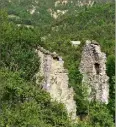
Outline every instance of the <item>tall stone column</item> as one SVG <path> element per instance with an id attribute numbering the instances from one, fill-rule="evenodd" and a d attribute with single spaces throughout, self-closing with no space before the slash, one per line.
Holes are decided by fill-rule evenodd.
<path id="1" fill-rule="evenodd" d="M 44 90 L 45 90 L 50 93 L 51 97 L 53 101 L 55 100 L 61 103 L 63 103 L 67 110 L 67 112 L 69 116 L 72 120 L 75 120 L 76 118 L 76 103 L 74 99 L 74 93 L 73 88 L 69 88 L 68 86 L 69 80 L 67 71 L 64 67 L 64 62 L 61 57 L 60 57 L 55 53 L 50 53 L 50 52 L 46 50 L 39 46 L 37 52 L 40 59 L 40 69 L 36 76 L 37 79 L 39 76 L 43 76 L 42 86 Z M 39 85 L 38 80 L 36 80 L 36 81 Z"/>
<path id="2" fill-rule="evenodd" d="M 80 71 L 83 76 L 83 83 L 84 85 L 88 85 L 88 97 L 90 101 L 93 100 L 94 100 L 108 104 L 106 103 L 108 103 L 109 93 L 109 88 L 108 79 L 109 79 L 106 73 L 106 54 L 102 52 L 100 46 L 97 42 L 93 41 L 86 41 L 86 43 L 83 49 L 81 61 L 79 69 Z"/>

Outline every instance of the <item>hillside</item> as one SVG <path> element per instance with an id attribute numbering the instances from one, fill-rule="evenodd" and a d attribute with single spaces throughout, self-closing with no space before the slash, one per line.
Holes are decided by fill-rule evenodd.
<path id="1" fill-rule="evenodd" d="M 115 74 L 114 70 L 115 66 L 114 58 L 114 35 L 114 19 L 115 9 L 113 1 L 90 1 L 81 1 L 81 3 L 75 0 L 62 1 L 50 0 L 49 1 L 43 0 L 28 0 L 28 2 L 25 0 L 1 0 L 0 3 L 0 52 L 0 92 L 0 126 L 3 127 L 49 127 L 114 127 L 114 114 L 115 110 L 114 103 L 114 78 Z M 64 66 L 68 71 L 69 83 L 69 87 L 72 87 L 75 93 L 74 99 L 76 103 L 76 107 L 77 111 L 76 114 L 78 118 L 76 123 L 71 122 L 68 116 L 67 111 L 64 105 L 57 102 L 51 102 L 51 98 L 50 94 L 41 88 L 42 77 L 39 77 L 39 84 L 36 84 L 36 74 L 39 73 L 39 69 L 41 65 L 41 61 L 36 52 L 35 51 L 39 45 L 45 49 L 51 52 L 55 52 L 64 59 Z M 81 61 L 82 53 L 86 40 L 96 40 L 99 44 L 102 51 L 106 54 L 107 60 L 106 66 L 107 70 L 106 71 L 109 78 L 109 102 L 107 105 L 96 101 L 90 102 L 86 99 L 86 90 L 82 83 L 82 79 L 83 77 L 79 70 L 79 66 Z M 71 45 L 71 41 L 79 41 L 82 43 L 76 47 Z"/>

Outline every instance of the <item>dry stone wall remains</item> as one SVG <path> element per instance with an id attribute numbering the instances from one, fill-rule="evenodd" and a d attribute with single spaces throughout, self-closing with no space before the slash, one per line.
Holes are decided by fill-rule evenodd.
<path id="1" fill-rule="evenodd" d="M 108 79 L 109 79 L 106 73 L 106 54 L 102 52 L 101 53 L 100 45 L 95 41 L 91 41 L 87 40 L 85 45 L 83 49 L 81 61 L 79 69 L 81 73 L 83 76 L 83 81 L 82 81 L 84 85 L 88 85 L 88 89 L 89 97 L 88 97 L 90 101 L 93 100 L 94 100 L 108 104 L 106 103 L 108 103 L 109 93 L 109 88 Z"/>
<path id="2" fill-rule="evenodd" d="M 61 57 L 60 57 L 55 53 L 56 52 L 52 53 L 46 50 L 41 47 L 38 47 L 37 51 L 38 55 L 40 58 L 40 69 L 39 73 L 37 73 L 36 77 L 39 78 L 37 77 L 43 76 L 42 87 L 48 92 L 49 92 L 52 98 L 52 100 L 55 100 L 64 104 L 67 110 L 67 112 L 69 116 L 72 120 L 75 120 L 76 118 L 76 102 L 74 100 L 74 93 L 73 88 L 69 88 L 68 85 L 69 81 L 68 77 L 68 73 L 66 69 L 64 67 L 64 62 Z M 35 81 L 39 84 L 38 80 Z"/>

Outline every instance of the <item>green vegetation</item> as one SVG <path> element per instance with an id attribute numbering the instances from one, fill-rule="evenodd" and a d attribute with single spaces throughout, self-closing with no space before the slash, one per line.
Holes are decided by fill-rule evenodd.
<path id="1" fill-rule="evenodd" d="M 62 126 L 66 127 L 70 127 L 70 124 L 67 118 L 67 115 L 65 110 L 62 104 L 58 104 L 57 102 L 51 102 L 50 99 L 50 95 L 41 89 L 36 85 L 31 82 L 26 82 L 24 79 L 20 78 L 20 74 L 17 72 L 14 73 L 7 70 L 0 70 L 0 103 L 0 126 L 3 127 L 13 127 L 11 126 L 20 127 L 25 127 L 29 126 L 38 127 L 48 127 L 57 126 L 61 127 Z"/>
<path id="2" fill-rule="evenodd" d="M 114 113 L 115 108 L 114 105 L 114 78 L 115 74 L 114 49 L 114 3 L 97 3 L 90 7 L 85 6 L 81 7 L 74 5 L 75 1 L 73 0 L 74 3 L 70 3 L 66 5 L 59 5 L 56 9 L 54 5 L 54 0 L 36 0 L 39 2 L 36 3 L 32 0 L 21 0 L 21 3 L 17 0 L 10 0 L 13 2 L 9 2 L 6 0 L 1 0 L 0 5 L 1 10 L 0 13 L 0 80 L 0 127 L 14 127 L 12 126 L 20 127 L 113 127 Z M 63 105 L 56 102 L 50 102 L 50 95 L 37 86 L 35 82 L 35 75 L 39 68 L 39 59 L 36 54 L 35 50 L 38 45 L 40 45 L 47 49 L 51 51 L 55 51 L 62 56 L 65 62 L 65 66 L 69 72 L 69 86 L 73 87 L 75 91 L 75 98 L 77 106 L 77 114 L 80 118 L 79 123 L 75 125 L 71 125 L 69 120 L 65 109 Z M 90 103 L 86 100 L 86 89 L 81 85 L 82 77 L 78 69 L 81 57 L 82 48 L 86 40 L 95 40 L 100 43 L 102 50 L 106 53 L 107 57 L 107 75 L 109 76 L 110 94 L 109 105 L 100 104 L 96 102 Z M 69 10 L 69 12 L 55 20 L 48 11 L 49 7 L 55 10 Z M 81 45 L 76 48 L 71 46 L 70 41 L 77 40 L 81 41 Z M 27 10 L 32 9 L 32 5 L 36 6 L 36 10 L 34 14 L 30 14 Z M 30 25 L 34 28 L 28 28 L 24 25 Z M 19 28 L 17 24 L 23 24 Z M 42 36 L 46 39 L 41 40 Z"/>
<path id="3" fill-rule="evenodd" d="M 1 53 L 0 60 L 0 68 L 2 68 L 2 70 L 0 70 L 0 102 L 0 111 L 1 109 L 0 116 L 0 126 L 2 127 L 7 126 L 12 127 L 10 126 L 23 127 L 31 126 L 42 127 L 46 127 L 59 126 L 70 127 L 70 126 L 66 111 L 63 105 L 56 102 L 50 102 L 51 99 L 48 93 L 47 93 L 41 89 L 35 83 L 35 74 L 38 70 L 39 66 L 39 60 L 35 52 L 36 47 L 38 42 L 40 41 L 40 36 L 36 35 L 33 29 L 28 29 L 24 27 L 17 27 L 13 24 L 8 22 L 7 19 L 6 13 L 3 11 L 0 12 L 1 16 L 1 22 L 0 29 L 2 30 L 0 34 L 0 49 Z"/>

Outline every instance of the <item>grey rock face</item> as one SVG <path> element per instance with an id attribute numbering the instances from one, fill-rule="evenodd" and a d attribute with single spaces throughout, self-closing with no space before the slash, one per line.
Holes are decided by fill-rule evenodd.
<path id="1" fill-rule="evenodd" d="M 74 97 L 74 93 L 73 88 L 69 88 L 68 85 L 68 74 L 66 69 L 64 69 L 64 65 L 63 67 L 64 62 L 61 57 L 60 57 L 55 53 L 50 53 L 50 52 L 46 50 L 41 47 L 38 47 L 37 53 L 40 58 L 40 69 L 39 74 L 38 72 L 36 76 L 37 78 L 36 83 L 39 84 L 38 79 L 38 77 L 43 76 L 42 87 L 48 92 L 49 92 L 52 98 L 52 100 L 55 100 L 64 104 L 67 110 L 69 117 L 73 120 L 77 119 L 76 118 L 76 104 L 73 98 Z"/>
<path id="2" fill-rule="evenodd" d="M 107 75 L 106 74 L 106 54 L 102 52 L 101 51 L 100 46 L 97 42 L 93 41 L 86 41 L 86 45 L 85 45 L 82 53 L 82 57 L 79 69 L 83 76 L 83 81 L 82 81 L 84 85 L 88 85 L 88 96 L 90 97 L 88 97 L 90 101 L 95 100 L 99 101 L 100 102 L 106 103 L 106 104 L 108 103 L 109 91 L 108 79 L 109 79 Z"/>

